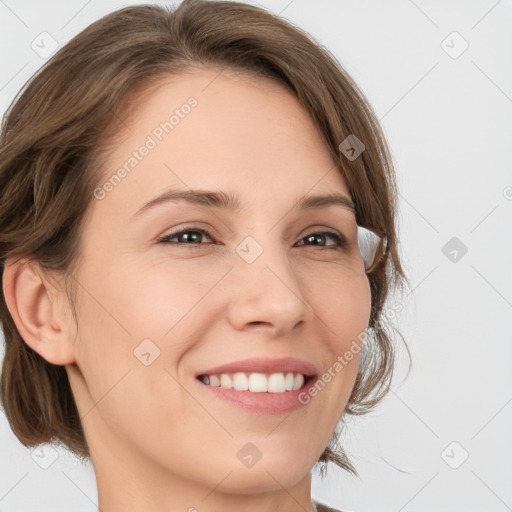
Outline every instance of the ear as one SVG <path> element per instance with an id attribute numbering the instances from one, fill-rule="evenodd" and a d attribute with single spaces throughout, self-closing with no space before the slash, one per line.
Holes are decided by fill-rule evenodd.
<path id="1" fill-rule="evenodd" d="M 16 259 L 12 257 L 6 260 L 3 275 L 3 291 L 7 307 L 23 340 L 36 352 L 47 361 L 56 365 L 67 365 L 75 362 L 74 339 L 76 329 L 71 320 L 66 293 L 49 281 L 43 272 L 39 263 L 26 258 Z"/>

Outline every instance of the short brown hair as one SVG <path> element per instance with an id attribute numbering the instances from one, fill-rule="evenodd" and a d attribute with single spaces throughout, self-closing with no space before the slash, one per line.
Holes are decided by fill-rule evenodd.
<path id="1" fill-rule="evenodd" d="M 38 261 L 43 269 L 63 274 L 72 308 L 76 291 L 70 278 L 79 261 L 82 221 L 101 177 L 102 159 L 120 124 L 120 113 L 129 103 L 133 105 L 141 91 L 165 76 L 176 75 L 194 66 L 214 66 L 247 72 L 279 81 L 298 99 L 319 128 L 356 205 L 356 222 L 386 236 L 386 249 L 377 267 L 368 274 L 372 297 L 368 339 L 363 348 L 358 375 L 344 414 L 366 414 L 389 390 L 396 355 L 389 324 L 384 321 L 383 306 L 391 288 L 402 288 L 407 281 L 399 259 L 395 226 L 397 192 L 391 156 L 377 118 L 365 97 L 334 57 L 319 42 L 289 22 L 261 8 L 232 1 L 185 0 L 176 8 L 142 4 L 117 10 L 92 23 L 57 52 L 24 86 L 4 116 L 0 141 L 0 264 L 4 270 L 7 258 L 17 256 Z M 5 338 L 5 353 L 0 384 L 0 400 L 14 434 L 26 447 L 48 442 L 61 443 L 82 459 L 90 455 L 65 368 L 45 361 L 23 341 L 10 314 L 2 292 L 0 300 L 0 316 Z M 335 433 L 318 462 L 332 462 L 354 474 L 358 474 L 342 447 L 337 444 L 339 432 Z M 345 157 L 338 145 L 353 134 L 366 146 L 360 157 L 352 160 Z"/>

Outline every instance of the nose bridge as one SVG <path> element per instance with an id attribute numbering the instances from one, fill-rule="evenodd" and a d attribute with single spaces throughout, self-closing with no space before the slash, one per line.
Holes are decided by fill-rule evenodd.
<path id="1" fill-rule="evenodd" d="M 236 296 L 232 297 L 231 310 L 231 321 L 241 328 L 244 324 L 254 322 L 271 324 L 276 329 L 285 330 L 291 328 L 303 318 L 305 310 L 309 308 L 303 295 L 298 278 L 289 263 L 287 249 L 277 234 L 278 230 L 266 230 L 262 227 L 257 233 L 253 230 L 235 248 L 236 255 L 235 262 L 235 278 L 242 285 L 237 287 Z"/>
<path id="2" fill-rule="evenodd" d="M 300 290 L 298 285 L 297 278 L 289 264 L 287 248 L 279 237 L 276 230 L 269 231 L 265 232 L 263 228 L 257 233 L 252 233 L 246 236 L 238 245 L 235 250 L 238 256 L 238 260 L 236 266 L 241 278 L 248 282 L 254 280 L 256 287 L 258 283 L 269 285 L 280 283 L 282 288 L 292 291 L 296 294 L 300 295 Z"/>

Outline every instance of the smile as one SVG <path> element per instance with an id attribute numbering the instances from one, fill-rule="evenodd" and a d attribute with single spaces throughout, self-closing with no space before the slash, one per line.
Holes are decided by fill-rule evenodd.
<path id="1" fill-rule="evenodd" d="M 260 393 L 264 392 L 273 393 L 283 393 L 300 389 L 304 384 L 308 377 L 300 373 L 286 372 L 268 374 L 255 372 L 250 373 L 242 372 L 235 373 L 223 373 L 219 375 L 204 375 L 198 377 L 204 384 L 225 389 L 233 389 L 237 391 L 248 391 L 254 393 Z"/>
<path id="2" fill-rule="evenodd" d="M 202 391 L 208 394 L 217 403 L 226 403 L 230 406 L 252 413 L 274 415 L 290 413 L 309 404 L 299 400 L 301 394 L 305 393 L 306 386 L 313 385 L 319 377 L 312 375 L 305 378 L 303 374 L 283 373 L 270 374 L 252 373 L 248 374 L 238 372 L 232 375 L 228 374 L 214 375 L 203 375 L 194 379 Z M 237 390 L 233 387 L 233 383 L 244 388 L 247 382 L 248 389 Z M 293 376 L 293 386 L 291 390 L 287 390 L 287 384 L 289 388 Z M 251 391 L 248 386 L 253 386 L 260 391 Z M 220 382 L 223 376 L 223 383 L 230 387 L 223 387 Z"/>

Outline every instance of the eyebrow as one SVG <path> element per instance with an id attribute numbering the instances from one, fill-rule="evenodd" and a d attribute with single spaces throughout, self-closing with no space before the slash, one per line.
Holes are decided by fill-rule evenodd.
<path id="1" fill-rule="evenodd" d="M 145 203 L 132 217 L 136 217 L 162 203 L 175 202 L 182 200 L 197 205 L 212 208 L 228 210 L 233 212 L 239 214 L 243 211 L 241 204 L 237 197 L 231 194 L 220 191 L 213 191 L 193 189 L 187 190 L 169 190 Z M 355 214 L 355 205 L 349 198 L 344 195 L 336 193 L 307 196 L 301 198 L 295 202 L 293 210 L 297 211 L 326 208 L 333 205 L 341 206 L 349 210 Z"/>

